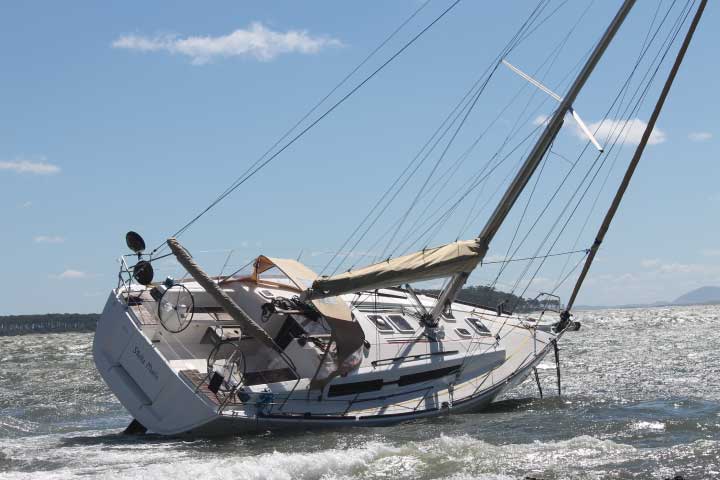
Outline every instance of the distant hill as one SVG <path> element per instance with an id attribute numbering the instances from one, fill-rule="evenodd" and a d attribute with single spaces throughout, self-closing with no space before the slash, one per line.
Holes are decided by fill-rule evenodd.
<path id="1" fill-rule="evenodd" d="M 706 286 L 694 290 L 683 295 L 675 300 L 671 303 L 679 305 L 702 304 L 709 304 L 720 303 L 720 287 L 712 286 Z"/>
<path id="2" fill-rule="evenodd" d="M 19 335 L 34 333 L 87 332 L 91 332 L 95 330 L 99 314 L 46 314 L 42 315 L 22 315 L 0 316 L 0 336 Z"/>

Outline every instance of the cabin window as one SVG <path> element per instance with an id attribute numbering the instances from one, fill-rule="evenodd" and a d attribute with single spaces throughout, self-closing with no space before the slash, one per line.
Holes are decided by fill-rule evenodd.
<path id="1" fill-rule="evenodd" d="M 272 299 L 274 298 L 274 294 L 270 291 L 265 289 L 261 290 L 259 290 L 260 295 L 267 299 Z"/>
<path id="2" fill-rule="evenodd" d="M 401 333 L 414 333 L 415 329 L 402 315 L 388 315 L 388 318 Z"/>
<path id="3" fill-rule="evenodd" d="M 394 332 L 394 330 L 390 323 L 381 315 L 368 315 L 367 317 L 376 327 L 380 332 L 385 333 L 390 333 Z"/>
<path id="4" fill-rule="evenodd" d="M 460 327 L 462 328 L 456 328 L 455 331 L 456 332 L 458 336 L 465 338 L 469 338 L 473 335 L 471 333 L 468 329 Z"/>
<path id="5" fill-rule="evenodd" d="M 484 325 L 480 319 L 472 317 L 467 317 L 466 320 L 474 329 L 476 331 L 482 336 L 491 336 L 490 330 Z"/>

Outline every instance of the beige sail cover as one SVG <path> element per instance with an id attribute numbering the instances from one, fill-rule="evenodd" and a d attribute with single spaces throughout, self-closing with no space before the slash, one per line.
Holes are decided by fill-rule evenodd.
<path id="1" fill-rule="evenodd" d="M 464 240 L 417 252 L 378 263 L 356 270 L 333 276 L 320 278 L 313 282 L 312 291 L 309 296 L 313 298 L 338 295 L 365 290 L 397 286 L 402 284 L 450 276 L 459 272 L 471 272 L 483 258 L 485 251 L 475 240 Z"/>
<path id="2" fill-rule="evenodd" d="M 312 300 L 313 305 L 326 319 L 332 331 L 333 337 L 336 343 L 340 363 L 362 346 L 365 339 L 363 330 L 358 323 L 353 321 L 351 311 L 347 303 L 340 298 L 332 296 L 325 298 Z M 256 283 L 260 274 L 272 268 L 276 267 L 291 280 L 300 291 L 306 291 L 318 277 L 316 273 L 303 264 L 295 260 L 289 259 L 272 258 L 264 256 L 259 256 L 256 261 L 252 278 Z"/>

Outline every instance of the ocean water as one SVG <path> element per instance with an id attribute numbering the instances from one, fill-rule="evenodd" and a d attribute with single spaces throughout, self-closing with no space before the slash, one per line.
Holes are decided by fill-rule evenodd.
<path id="1" fill-rule="evenodd" d="M 590 311 L 578 313 L 584 328 L 565 336 L 561 343 L 563 398 L 556 397 L 554 364 L 550 358 L 540 368 L 545 399 L 539 399 L 534 381 L 526 382 L 482 414 L 451 416 L 390 427 L 286 434 L 268 433 L 219 440 L 121 436 L 130 418 L 95 372 L 91 357 L 92 334 L 44 334 L 0 338 L 0 479 L 128 478 L 177 480 L 206 478 L 259 479 L 521 479 L 528 476 L 546 479 L 665 478 L 680 474 L 687 479 L 720 478 L 720 307 L 686 307 Z"/>

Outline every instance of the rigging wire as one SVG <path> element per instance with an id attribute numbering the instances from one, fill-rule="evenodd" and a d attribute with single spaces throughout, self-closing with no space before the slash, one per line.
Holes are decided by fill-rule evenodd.
<path id="1" fill-rule="evenodd" d="M 616 163 L 619 157 L 620 151 L 619 149 L 616 153 L 611 165 L 607 171 L 604 179 L 598 190 L 592 205 L 578 234 L 573 244 L 573 249 L 577 248 L 577 246 L 589 223 L 590 218 L 594 212 L 596 207 L 608 181 L 611 173 L 614 169 Z M 651 39 L 650 35 L 652 32 L 664 1 L 660 1 L 658 4 L 640 50 L 639 55 L 640 57 Z M 569 257 L 563 265 L 558 276 L 560 278 L 563 276 L 569 264 Z M 625 99 L 625 94 L 621 102 L 622 103 Z M 651 36 L 654 40 L 655 35 Z M 663 22 L 667 15 L 663 18 Z M 558 286 L 553 291 L 557 290 Z M 554 152 L 556 155 L 560 155 Z M 564 283 L 564 279 L 561 283 Z"/>
<path id="2" fill-rule="evenodd" d="M 650 68 L 645 74 L 632 98 L 636 97 L 640 87 L 645 81 L 652 70 L 651 77 L 644 88 L 636 106 L 628 116 L 626 122 L 631 122 L 631 119 L 637 111 L 647 95 L 650 87 L 656 76 L 662 63 L 669 52 L 679 33 L 682 26 L 686 21 L 692 8 L 688 0 L 684 9 L 685 13 L 681 12 L 672 29 L 675 33 L 669 34 L 660 49 L 651 63 Z M 604 180 L 599 190 L 592 207 L 593 210 L 615 164 L 630 132 L 630 128 L 626 128 L 621 143 L 621 148 L 616 151 L 610 167 L 607 172 Z M 663 52 L 664 47 L 664 52 L 653 72 L 652 65 L 658 60 L 658 56 Z M 589 214 L 583 225 L 582 229 L 583 231 L 589 220 Z M 559 276 L 561 278 L 565 268 L 563 266 L 563 270 Z M 622 134 L 622 130 L 618 135 L 615 141 L 616 142 L 618 137 Z M 585 193 L 589 190 L 590 186 L 589 184 Z M 566 220 L 566 226 L 570 219 Z M 579 206 L 579 203 L 575 208 L 576 210 Z M 577 239 L 573 247 L 577 244 Z M 596 177 L 600 170 L 595 174 Z M 695 2 L 693 1 L 693 6 Z"/>
<path id="3" fill-rule="evenodd" d="M 474 189 L 491 175 L 500 166 L 515 153 L 515 151 L 523 145 L 538 132 L 541 126 L 538 125 L 527 135 L 507 154 L 493 166 L 489 170 L 486 174 L 482 175 L 483 171 L 469 180 L 470 185 L 448 209 L 447 211 L 451 211 L 458 207 L 463 201 Z M 422 238 L 443 220 L 443 216 L 441 216 L 431 224 L 420 234 L 420 238 Z"/>
<path id="4" fill-rule="evenodd" d="M 630 123 L 632 118 L 643 103 L 656 76 L 661 66 L 677 37 L 680 32 L 682 26 L 686 21 L 691 11 L 690 1 L 688 1 L 676 24 L 677 28 L 669 34 L 668 38 L 670 39 L 664 52 L 643 90 L 634 107 L 626 118 L 623 130 Z M 564 232 L 598 174 L 609 156 L 605 156 L 602 163 L 595 171 L 593 176 L 557 235 L 554 241 L 547 251 L 551 251 L 557 243 Z M 545 261 L 543 260 L 540 264 L 527 284 L 521 296 L 525 294 L 541 269 Z M 614 147 L 617 143 L 622 131 L 616 137 L 612 147 Z M 578 188 L 584 183 L 585 177 Z M 564 215 L 565 208 L 561 214 Z M 652 69 L 652 63 L 650 68 Z"/>
<path id="5" fill-rule="evenodd" d="M 637 60 L 633 69 L 628 77 L 624 83 L 620 91 L 616 97 L 612 104 L 604 116 L 602 121 L 596 130 L 596 132 L 600 129 L 602 125 L 607 119 L 611 112 L 619 102 L 621 98 L 624 98 L 623 94 L 628 87 L 631 80 L 640 63 L 649 49 L 649 45 L 648 47 Z M 555 192 L 542 211 L 538 216 L 536 220 L 530 228 L 521 242 L 513 253 L 512 257 L 516 254 L 520 247 L 527 239 L 532 231 L 539 222 L 549 207 L 556 197 L 562 187 L 565 183 L 569 177 L 570 173 L 574 168 L 574 166 L 572 167 L 570 172 L 568 172 L 563 180 L 557 188 Z M 574 165 L 579 161 L 586 151 L 589 145 L 589 141 L 583 150 L 578 157 Z M 529 269 L 531 264 L 528 264 L 523 272 L 520 276 L 518 280 L 520 281 L 525 275 Z M 601 155 L 598 155 L 591 165 L 595 165 Z M 539 248 L 542 248 L 542 245 L 546 242 L 548 238 L 547 235 L 545 239 Z M 653 37 L 653 41 L 662 24 L 661 24 Z M 605 153 L 608 155 L 612 152 L 609 150 Z M 516 286 L 512 290 L 513 293 L 518 284 L 516 281 Z M 643 81 L 647 78 L 647 74 L 643 77 Z M 553 229 L 547 234 L 550 235 Z M 590 171 L 589 170 L 585 178 L 586 178 Z M 619 128 L 616 125 L 615 129 Z M 611 139 L 613 134 L 611 132 Z M 557 225 L 558 219 L 555 225 Z M 654 63 L 654 61 L 650 64 Z M 656 57 L 657 60 L 657 54 Z"/>
<path id="6" fill-rule="evenodd" d="M 470 154 L 485 135 L 502 117 L 521 95 L 528 85 L 524 83 L 515 95 L 495 117 L 468 148 L 438 181 L 444 176 L 445 180 L 437 191 L 431 200 L 426 203 L 430 205 L 434 205 L 439 195 L 445 189 L 452 178 L 459 170 L 460 165 L 468 158 Z M 528 122 L 520 122 L 523 116 L 529 108 L 534 98 L 539 92 L 533 91 L 529 100 L 516 119 L 508 134 L 501 145 L 490 159 L 487 165 L 498 156 L 511 140 L 515 138 L 520 132 L 520 125 Z M 546 74 L 552 67 L 557 59 L 564 43 L 564 41 L 553 49 L 535 73 L 537 76 L 542 69 L 546 67 Z M 484 182 L 477 195 L 464 224 L 457 236 L 456 240 L 460 238 L 471 222 L 472 214 L 476 207 L 486 184 Z M 426 216 L 419 213 L 402 242 L 406 242 L 420 223 Z M 424 245 L 428 245 L 442 228 L 443 222 L 436 228 L 434 233 L 425 240 Z M 545 97 L 528 118 L 535 116 L 540 109 L 549 100 Z M 403 249 L 407 252 L 412 244 Z M 526 151 L 523 156 L 527 155 Z M 419 243 L 420 239 L 415 242 Z"/>
<path id="7" fill-rule="evenodd" d="M 438 221 L 434 222 L 435 228 L 427 234 L 427 230 L 416 240 L 405 247 L 402 251 L 407 252 L 414 245 L 429 245 L 432 241 L 440 232 L 449 219 L 459 206 L 459 203 L 444 211 Z M 550 70 L 559 57 L 560 53 L 574 31 L 578 26 L 585 15 L 594 2 L 594 0 L 584 10 L 571 29 L 558 44 L 551 51 L 538 69 L 536 75 L 544 68 Z M 507 137 L 495 153 L 489 160 L 488 165 L 500 154 L 510 140 L 516 137 L 520 130 L 520 121 L 530 105 L 537 92 L 535 91 L 531 94 L 531 99 L 525 106 L 517 118 Z M 420 221 L 428 218 L 424 213 L 418 215 L 415 221 L 406 234 L 402 242 L 407 242 L 409 238 L 413 236 Z M 476 215 L 472 215 L 476 207 L 471 208 L 462 229 L 457 237 L 458 239 L 473 220 L 478 217 L 487 204 L 485 204 Z M 513 103 L 528 85 L 523 85 L 519 91 L 500 113 L 494 119 L 486 130 L 490 128 Z M 542 101 L 522 124 L 526 124 L 530 118 L 534 117 L 543 105 L 549 100 L 546 96 Z M 452 170 L 445 173 L 447 178 L 442 185 L 441 189 L 445 187 L 455 172 L 456 171 Z M 510 171 L 503 182 L 500 183 L 493 196 L 497 194 L 503 183 L 512 175 L 512 171 Z M 564 82 L 570 75 L 575 68 L 578 68 L 582 58 L 578 64 L 566 74 L 562 81 Z M 428 202 L 428 206 L 433 205 L 441 190 L 438 190 L 432 200 Z M 484 189 L 484 182 L 476 198 L 474 206 L 479 200 L 480 194 Z M 445 206 L 452 198 L 452 196 L 443 203 Z M 471 147 L 472 149 L 481 137 L 479 137 Z M 479 187 L 476 184 L 473 189 Z M 458 162 L 452 167 L 455 168 Z M 487 167 L 483 167 L 482 172 Z M 559 9 L 555 9 L 554 13 Z M 590 49 L 587 54 L 589 56 Z M 484 131 L 481 136 L 486 132 Z"/>
<path id="8" fill-rule="evenodd" d="M 205 214 L 271 162 L 278 156 L 336 109 L 393 61 L 459 4 L 462 0 L 456 0 L 431 22 L 413 37 L 376 69 L 311 123 L 288 141 L 278 150 L 263 161 L 255 163 L 209 205 L 173 234 L 174 237 L 179 237 L 191 226 Z M 429 0 L 412 15 L 410 19 L 403 23 L 400 28 L 417 14 L 427 4 Z M 396 29 L 387 40 L 381 44 L 380 48 L 400 30 Z M 154 249 L 151 254 L 166 246 L 164 242 Z M 371 52 L 370 57 L 375 53 Z"/>
<path id="9" fill-rule="evenodd" d="M 555 48 L 556 52 L 554 57 L 547 68 L 546 75 L 553 67 L 559 58 L 560 54 L 572 35 L 595 2 L 596 1 L 592 0 L 583 11 L 572 27 L 565 36 L 557 47 Z M 546 156 L 531 193 L 526 204 L 523 214 L 518 224 L 512 239 L 508 247 L 506 254 L 506 257 L 512 247 L 518 232 L 521 224 L 536 188 L 545 166 Z M 532 100 L 538 92 L 536 89 L 532 94 L 531 99 L 518 117 L 513 128 L 517 127 L 521 118 L 529 106 Z M 469 225 L 473 207 L 470 212 L 458 235 L 458 239 Z M 562 80 L 565 81 L 574 69 L 566 75 L 566 77 Z M 546 102 L 542 102 L 536 111 L 542 106 Z M 546 58 L 545 63 L 549 60 L 550 55 Z M 549 148 L 550 152 L 552 149 L 552 143 Z M 544 82 L 544 77 L 539 80 Z M 579 68 L 579 61 L 576 67 Z M 587 54 L 589 56 L 589 50 Z"/>
<path id="10" fill-rule="evenodd" d="M 508 259 L 506 258 L 501 260 L 493 261 L 482 262 L 483 265 L 498 264 L 504 264 L 510 262 L 517 262 L 538 259 L 543 259 L 553 257 L 569 255 L 580 253 L 584 253 L 586 254 L 590 251 L 587 249 L 578 249 L 580 250 L 575 250 L 564 252 L 553 253 L 544 255 L 536 256 L 521 258 L 512 258 Z"/>
<path id="11" fill-rule="evenodd" d="M 363 233 L 356 241 L 351 248 L 347 250 L 343 258 L 337 265 L 332 273 L 334 274 L 346 260 L 379 219 L 384 211 L 395 199 L 422 165 L 452 126 L 457 120 L 465 109 L 464 102 L 471 98 L 474 90 L 479 85 L 485 74 L 485 72 L 473 85 L 471 88 L 443 121 L 430 138 L 385 192 L 334 255 L 330 259 L 322 271 L 323 273 L 340 254 L 354 236 L 371 216 L 374 212 L 379 211 L 373 221 L 368 224 Z M 415 166 L 411 173 L 407 176 L 399 188 L 395 188 L 409 170 L 414 164 Z M 394 192 L 390 199 L 385 203 L 383 209 L 377 210 L 390 192 Z M 438 137 L 439 132 L 447 125 L 447 126 L 441 135 Z M 417 165 L 414 163 L 423 156 Z M 433 143 L 429 150 L 426 149 Z M 453 119 L 449 124 L 447 122 Z M 424 156 L 422 152 L 426 152 Z"/>
<path id="12" fill-rule="evenodd" d="M 443 160 L 452 143 L 467 119 L 467 115 L 456 131 L 437 161 L 435 165 L 427 175 L 426 179 L 414 199 L 409 205 L 407 210 L 398 223 L 392 236 L 381 255 L 383 258 L 389 250 L 389 256 L 394 256 L 402 243 L 402 241 L 393 249 L 389 249 L 395 237 L 400 230 L 413 209 L 417 206 L 419 200 L 426 189 L 428 184 L 435 174 L 439 165 Z M 444 188 L 457 170 L 460 159 L 464 161 L 467 157 L 466 155 L 463 159 L 462 155 L 459 160 L 451 168 L 446 171 L 445 175 L 447 178 L 429 204 L 432 204 L 439 194 Z M 517 41 L 504 52 L 498 56 L 498 63 L 496 63 L 486 83 L 488 82 L 499 66 L 502 59 L 507 57 L 521 42 L 521 39 Z M 505 109 L 500 112 L 472 146 L 473 148 L 491 126 L 498 121 Z M 564 2 L 540 22 L 535 28 L 535 29 L 540 27 L 544 22 L 555 14 L 565 2 Z M 555 61 L 561 50 L 564 45 L 562 41 L 560 46 L 555 48 L 548 56 L 549 59 L 555 52 Z M 421 213 L 417 218 L 416 222 L 424 216 Z M 501 151 L 504 147 L 505 143 L 500 148 Z M 529 34 L 524 37 L 529 37 Z M 525 106 L 528 108 L 529 104 Z M 531 24 L 527 27 L 530 28 Z M 485 86 L 484 84 L 483 91 Z"/>
<path id="13" fill-rule="evenodd" d="M 462 113 L 464 106 L 458 113 L 458 108 L 473 95 L 473 91 L 477 88 L 484 89 L 490 78 L 486 78 L 489 72 L 494 72 L 502 57 L 518 45 L 517 40 L 527 28 L 531 25 L 547 6 L 549 0 L 540 0 L 529 16 L 500 53 L 486 69 L 452 111 L 445 119 L 409 164 L 380 198 L 365 217 L 353 231 L 338 250 L 338 252 L 342 251 L 373 214 L 377 211 L 374 219 L 368 224 L 363 232 L 348 251 L 353 251 L 369 232 L 387 208 L 397 197 L 452 126 Z M 415 167 L 402 184 L 398 190 L 395 187 L 442 129 L 454 114 L 454 119 L 423 157 L 419 164 Z M 332 273 L 334 274 L 347 260 L 347 255 L 338 262 Z M 395 192 L 385 204 L 384 208 L 377 210 L 391 191 Z M 339 252 L 329 260 L 323 272 L 330 266 L 339 255 Z"/>

